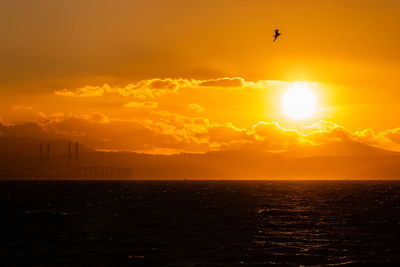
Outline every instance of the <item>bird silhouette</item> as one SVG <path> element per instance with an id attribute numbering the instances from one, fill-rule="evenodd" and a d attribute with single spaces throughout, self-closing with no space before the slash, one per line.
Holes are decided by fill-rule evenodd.
<path id="1" fill-rule="evenodd" d="M 273 36 L 274 38 L 273 42 L 275 42 L 277 38 L 282 34 L 280 32 L 279 34 L 279 29 L 275 29 L 275 35 Z"/>

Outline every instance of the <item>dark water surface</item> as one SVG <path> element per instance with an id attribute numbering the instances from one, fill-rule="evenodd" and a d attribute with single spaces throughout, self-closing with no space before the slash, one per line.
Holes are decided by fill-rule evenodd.
<path id="1" fill-rule="evenodd" d="M 372 265 L 376 266 L 400 264 L 400 182 L 390 181 L 188 181 L 119 181 L 115 182 L 95 181 L 1 181 L 0 186 L 0 262 L 1 266 L 20 265 L 48 266 L 83 265 L 114 266 L 210 266 L 299 265 Z"/>

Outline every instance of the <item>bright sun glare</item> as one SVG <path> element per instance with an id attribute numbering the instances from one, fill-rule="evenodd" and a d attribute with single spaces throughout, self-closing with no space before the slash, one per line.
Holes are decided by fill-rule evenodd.
<path id="1" fill-rule="evenodd" d="M 293 84 L 284 95 L 282 104 L 285 114 L 291 118 L 296 119 L 307 119 L 313 115 L 317 108 L 317 100 L 315 95 L 312 91 L 307 84 Z"/>

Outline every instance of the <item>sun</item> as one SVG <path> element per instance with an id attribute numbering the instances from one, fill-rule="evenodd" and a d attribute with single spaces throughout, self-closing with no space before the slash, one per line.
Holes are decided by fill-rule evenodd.
<path id="1" fill-rule="evenodd" d="M 317 108 L 317 101 L 316 96 L 307 84 L 299 83 L 294 83 L 283 96 L 282 105 L 284 111 L 286 115 L 293 119 L 297 120 L 310 118 L 315 112 Z"/>

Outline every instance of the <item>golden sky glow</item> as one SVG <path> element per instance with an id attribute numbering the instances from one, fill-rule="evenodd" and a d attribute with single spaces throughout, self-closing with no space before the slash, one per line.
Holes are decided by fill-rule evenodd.
<path id="1" fill-rule="evenodd" d="M 155 153 L 200 152 L 225 149 L 250 148 L 274 151 L 347 139 L 395 150 L 400 150 L 400 115 L 398 76 L 400 72 L 400 20 L 398 14 L 400 2 L 394 0 L 374 1 L 370 0 L 242 1 L 232 0 L 172 1 L 52 1 L 48 0 L 28 1 L 7 1 L 0 2 L 0 99 L 0 135 L 29 136 L 44 138 L 66 138 L 80 140 L 97 149 L 123 149 Z M 276 42 L 271 42 L 274 28 L 279 28 L 282 34 Z M 301 96 L 289 93 L 300 86 Z"/>

